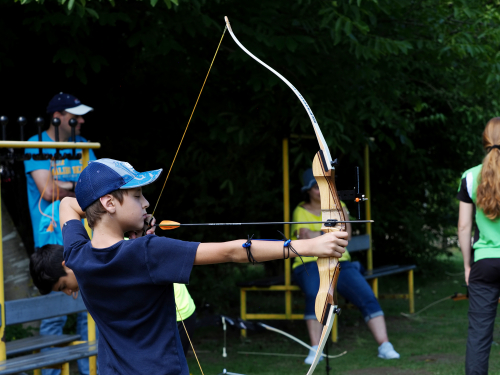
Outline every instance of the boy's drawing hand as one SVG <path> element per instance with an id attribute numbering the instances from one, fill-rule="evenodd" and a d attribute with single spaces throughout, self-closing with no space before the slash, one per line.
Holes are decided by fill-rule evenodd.
<path id="1" fill-rule="evenodd" d="M 144 226 L 142 231 L 131 231 L 125 234 L 129 239 L 135 239 L 144 235 L 153 234 L 155 233 L 156 225 L 156 219 L 150 214 L 148 214 L 145 220 Z"/>
<path id="2" fill-rule="evenodd" d="M 348 244 L 347 237 L 348 239 L 348 232 L 338 231 L 336 232 L 330 232 L 320 236 L 308 240 L 300 241 L 293 241 L 293 246 L 295 247 L 299 254 L 307 256 L 328 257 L 332 257 L 341 258 L 345 250 L 345 248 Z M 299 248 L 303 249 L 303 253 Z"/>
<path id="3" fill-rule="evenodd" d="M 146 219 L 145 222 L 144 230 L 146 235 L 150 234 L 154 234 L 156 229 L 156 219 L 150 214 L 148 214 Z"/>

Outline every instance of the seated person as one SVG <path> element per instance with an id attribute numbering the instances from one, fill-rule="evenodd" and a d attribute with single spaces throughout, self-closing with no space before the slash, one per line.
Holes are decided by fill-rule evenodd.
<path id="1" fill-rule="evenodd" d="M 57 245 L 47 244 L 31 255 L 30 262 L 30 272 L 34 283 L 42 295 L 46 295 L 53 291 L 59 291 L 76 298 L 79 290 L 78 283 L 72 270 L 66 266 L 63 257 L 63 246 Z M 179 333 L 184 351 L 185 356 L 190 347 L 189 341 L 186 334 L 188 334 L 191 341 L 193 338 L 196 320 L 195 305 L 187 289 L 186 285 L 182 284 L 174 284 L 175 300 L 178 310 L 177 317 Z M 64 322 L 61 327 L 61 335 L 66 318 L 64 317 Z M 86 340 L 86 337 L 82 336 L 82 340 Z M 184 320 L 185 329 L 181 320 Z"/>
<path id="2" fill-rule="evenodd" d="M 347 250 L 340 259 L 341 269 L 337 284 L 337 292 L 359 308 L 378 345 L 378 357 L 385 359 L 395 359 L 400 357 L 389 341 L 383 312 L 367 281 L 362 276 L 360 262 L 352 262 Z M 317 350 L 321 335 L 323 326 L 317 319 L 315 313 L 315 299 L 320 286 L 319 273 L 315 257 L 303 257 L 303 263 L 296 257 L 293 264 L 293 277 L 306 296 L 305 318 L 312 347 Z M 304 194 L 304 201 L 297 206 L 293 213 L 293 222 L 322 221 L 320 191 L 313 174 L 312 169 L 307 169 L 303 175 L 304 185 L 301 190 Z M 292 224 L 292 240 L 316 238 L 324 233 L 321 230 L 322 224 Z M 304 363 L 309 364 L 313 362 L 316 351 L 311 350 Z M 350 239 L 351 233 L 351 228 L 348 222 L 346 226 Z M 347 219 L 348 215 L 346 207 L 342 205 Z"/>

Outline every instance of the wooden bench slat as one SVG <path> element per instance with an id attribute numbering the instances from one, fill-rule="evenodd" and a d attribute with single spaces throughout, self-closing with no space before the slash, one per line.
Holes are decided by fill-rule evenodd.
<path id="1" fill-rule="evenodd" d="M 367 270 L 364 272 L 364 276 L 366 277 L 374 274 L 396 269 L 400 267 L 401 266 L 395 265 L 389 265 L 385 266 L 381 266 L 371 270 Z"/>
<path id="2" fill-rule="evenodd" d="M 395 269 L 391 269 L 384 271 L 376 273 L 374 271 L 374 273 L 370 275 L 366 275 L 364 278 L 368 280 L 385 276 L 399 273 L 406 272 L 411 270 L 416 269 L 416 265 L 409 265 L 407 266 L 399 266 Z"/>
<path id="3" fill-rule="evenodd" d="M 7 301 L 5 303 L 6 326 L 10 325 L 29 322 L 57 316 L 61 316 L 83 311 L 86 311 L 86 308 L 81 297 L 74 299 L 61 292 L 62 293 L 55 293 L 44 296 Z M 57 311 L 57 315 L 53 314 Z"/>
<path id="4" fill-rule="evenodd" d="M 69 362 L 79 359 L 97 355 L 97 341 L 59 348 L 55 348 L 49 351 L 13 358 L 0 362 L 0 375 L 16 374 L 20 372 L 33 370 L 48 366 Z"/>
<path id="5" fill-rule="evenodd" d="M 370 246 L 370 236 L 366 234 L 364 235 L 360 235 L 351 237 L 351 238 L 348 242 L 348 244 L 347 249 L 349 253 L 360 251 L 368 250 Z"/>
<path id="6" fill-rule="evenodd" d="M 73 335 L 42 335 L 11 341 L 6 343 L 6 352 L 7 356 L 10 356 L 42 349 L 48 347 L 60 345 L 70 343 L 70 342 L 80 340 L 81 336 L 77 334 Z"/>

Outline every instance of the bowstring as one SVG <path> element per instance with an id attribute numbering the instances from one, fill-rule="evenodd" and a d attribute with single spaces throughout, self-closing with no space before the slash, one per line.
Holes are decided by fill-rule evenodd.
<path id="1" fill-rule="evenodd" d="M 164 183 L 157 201 L 153 210 L 152 215 L 153 217 L 157 207 L 170 174 L 177 157 L 179 151 L 181 147 L 183 141 L 186 134 L 192 118 L 205 85 L 214 62 L 217 54 L 221 45 L 223 38 L 227 29 L 227 25 L 226 25 L 215 53 L 204 81 L 196 101 L 183 134 L 175 155 L 168 172 Z"/>
<path id="2" fill-rule="evenodd" d="M 221 45 L 223 38 L 227 29 L 227 25 L 226 25 L 209 68 L 202 86 L 192 111 L 183 134 L 166 177 L 159 196 L 156 203 L 151 216 L 153 217 L 165 187 L 167 181 L 171 172 L 184 139 L 198 103 L 207 80 L 214 62 L 217 54 Z M 183 319 L 177 306 L 177 304 L 175 304 L 177 312 L 180 318 L 190 344 L 201 372 L 204 375 L 202 368 L 195 350 L 192 342 L 190 338 Z"/>
<path id="3" fill-rule="evenodd" d="M 201 371 L 202 375 L 204 375 L 201 365 L 198 358 L 191 340 L 186 327 L 184 323 L 184 319 L 183 319 L 181 314 L 178 308 L 177 303 L 175 303 L 176 308 L 177 312 L 179 315 L 182 324 L 186 333 L 187 339 L 188 337 L 189 342 L 194 354 Z"/>

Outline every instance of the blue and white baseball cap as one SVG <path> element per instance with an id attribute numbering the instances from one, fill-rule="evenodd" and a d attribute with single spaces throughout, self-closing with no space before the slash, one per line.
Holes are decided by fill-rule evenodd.
<path id="1" fill-rule="evenodd" d="M 93 110 L 93 108 L 83 104 L 75 97 L 75 96 L 61 92 L 51 99 L 47 108 L 47 113 L 61 112 L 65 111 L 75 115 L 83 115 Z"/>
<path id="2" fill-rule="evenodd" d="M 152 183 L 160 176 L 162 169 L 139 173 L 127 162 L 105 158 L 93 161 L 83 170 L 78 179 L 75 191 L 77 200 L 82 210 L 84 210 L 99 198 L 116 190 L 121 189 L 129 189 L 144 186 Z"/>

